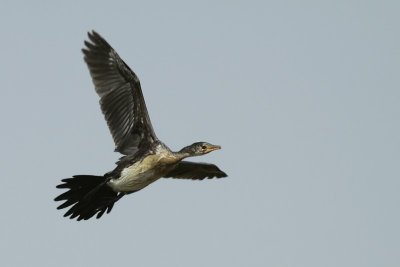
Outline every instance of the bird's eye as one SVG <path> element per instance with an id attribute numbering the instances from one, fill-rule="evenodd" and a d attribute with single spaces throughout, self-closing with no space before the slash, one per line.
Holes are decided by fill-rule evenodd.
<path id="1" fill-rule="evenodd" d="M 204 144 L 202 147 L 201 145 L 202 150 L 205 150 L 207 148 Z"/>

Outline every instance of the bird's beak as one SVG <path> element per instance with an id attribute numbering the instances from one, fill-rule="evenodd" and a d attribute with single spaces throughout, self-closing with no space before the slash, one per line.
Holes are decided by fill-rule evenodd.
<path id="1" fill-rule="evenodd" d="M 209 146 L 207 149 L 207 153 L 212 152 L 212 151 L 221 149 L 221 146 L 215 145 L 211 145 L 213 146 Z"/>

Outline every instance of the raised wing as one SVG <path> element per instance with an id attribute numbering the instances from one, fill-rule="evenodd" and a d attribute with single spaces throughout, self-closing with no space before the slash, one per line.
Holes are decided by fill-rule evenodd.
<path id="1" fill-rule="evenodd" d="M 226 173 L 220 170 L 216 165 L 212 164 L 202 163 L 198 163 L 185 161 L 181 161 L 174 170 L 171 171 L 164 177 L 167 178 L 190 179 L 195 180 L 202 180 L 206 178 L 210 179 L 213 178 L 218 178 L 227 177 Z"/>
<path id="2" fill-rule="evenodd" d="M 87 33 L 90 41 L 85 41 L 85 48 L 82 50 L 84 54 L 84 59 L 88 66 L 97 93 L 100 97 L 100 105 L 117 148 L 114 150 L 126 155 L 135 153 L 139 148 L 148 145 L 158 139 L 157 138 L 152 127 L 141 89 L 140 82 L 137 76 L 119 56 L 113 48 L 96 32 Z"/>

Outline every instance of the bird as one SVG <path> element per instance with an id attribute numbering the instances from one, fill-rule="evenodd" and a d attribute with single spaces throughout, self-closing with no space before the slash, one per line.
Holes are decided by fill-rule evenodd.
<path id="1" fill-rule="evenodd" d="M 115 203 L 125 196 L 141 190 L 161 178 L 170 178 L 198 180 L 227 177 L 226 173 L 213 164 L 188 161 L 185 158 L 204 155 L 221 148 L 221 146 L 205 142 L 196 142 L 177 151 L 173 151 L 157 137 L 152 126 L 143 95 L 140 82 L 137 76 L 103 37 L 94 30 L 88 32 L 88 39 L 84 41 L 83 55 L 93 82 L 95 90 L 99 97 L 100 106 L 115 144 L 115 151 L 122 154 L 121 158 L 117 161 L 115 169 L 101 176 L 93 175 L 77 175 L 63 179 L 55 188 L 67 190 L 56 197 L 54 201 L 64 201 L 57 209 L 69 208 L 63 216 L 70 219 L 87 220 L 94 217 L 99 220 L 105 213 L 110 213 Z"/>

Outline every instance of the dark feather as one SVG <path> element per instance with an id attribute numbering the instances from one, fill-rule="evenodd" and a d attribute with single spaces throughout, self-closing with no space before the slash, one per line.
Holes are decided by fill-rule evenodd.
<path id="1" fill-rule="evenodd" d="M 116 151 L 126 155 L 136 153 L 141 147 L 146 147 L 157 139 L 152 126 L 145 103 L 142 92 L 139 79 L 136 75 L 107 42 L 97 32 L 93 31 L 88 34 L 90 42 L 85 41 L 86 48 L 82 49 L 84 55 L 84 59 L 88 66 L 97 93 L 100 97 L 100 105 L 115 143 L 116 147 Z"/>
<path id="2" fill-rule="evenodd" d="M 216 165 L 212 164 L 181 161 L 176 168 L 171 171 L 164 177 L 167 178 L 189 179 L 198 180 L 202 180 L 206 178 L 210 179 L 213 178 L 218 178 L 227 177 L 226 173 L 220 170 Z"/>
<path id="3" fill-rule="evenodd" d="M 111 190 L 111 188 L 106 185 L 107 179 L 101 176 L 85 175 L 76 175 L 76 176 L 62 180 L 63 183 L 57 186 L 57 188 L 67 188 L 69 190 L 61 194 L 55 198 L 55 201 L 66 201 L 56 208 L 59 209 L 70 207 L 68 211 L 64 215 L 64 217 L 77 218 L 77 220 L 86 220 L 96 215 L 96 218 L 100 218 L 105 212 L 109 213 L 111 210 L 115 202 L 119 200 L 124 194 L 122 193 L 117 193 Z"/>

